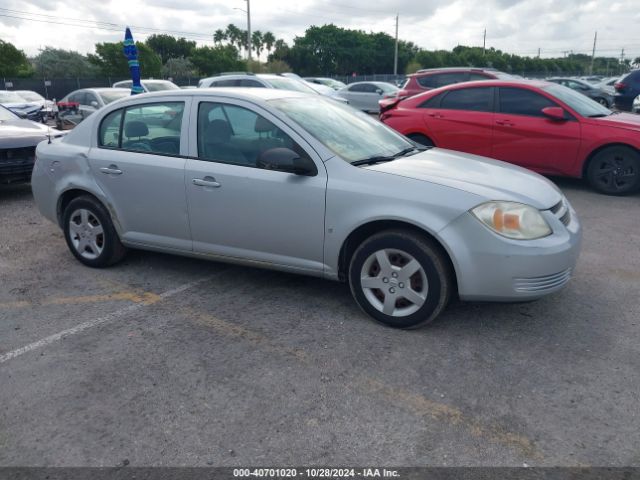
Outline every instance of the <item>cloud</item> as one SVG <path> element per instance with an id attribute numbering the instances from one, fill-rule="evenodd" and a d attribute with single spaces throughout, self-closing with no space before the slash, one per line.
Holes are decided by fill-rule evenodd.
<path id="1" fill-rule="evenodd" d="M 562 0 L 486 0 L 482 3 L 475 0 L 385 0 L 381 2 L 366 0 L 298 0 L 294 3 L 277 0 L 260 0 L 251 4 L 253 30 L 269 31 L 290 43 L 310 26 L 331 23 L 341 27 L 394 34 L 396 12 L 400 17 L 400 37 L 427 49 L 452 48 L 459 44 L 482 46 L 485 27 L 487 45 L 512 53 L 534 55 L 540 47 L 544 56 L 561 56 L 564 50 L 590 54 L 594 32 L 598 30 L 598 54 L 617 56 L 623 46 L 628 56 L 640 56 L 640 40 L 636 40 L 637 23 L 640 17 L 635 0 Z M 177 31 L 201 44 L 211 44 L 213 32 L 231 23 L 246 29 L 246 14 L 238 9 L 247 9 L 244 0 L 192 0 L 185 2 L 170 0 L 149 0 L 143 3 L 129 0 L 85 0 L 73 3 L 50 0 L 6 0 L 0 14 L 14 15 L 5 9 L 31 13 L 31 20 L 0 17 L 3 26 L 2 39 L 11 42 L 31 55 L 44 46 L 73 49 L 83 52 L 92 51 L 95 42 L 120 40 L 123 34 L 120 27 L 111 26 L 112 31 L 89 27 L 84 28 L 39 22 L 34 19 L 81 24 L 74 18 L 157 29 L 156 33 Z M 142 40 L 155 31 L 139 28 L 133 34 Z M 35 17 L 34 13 L 56 17 Z"/>

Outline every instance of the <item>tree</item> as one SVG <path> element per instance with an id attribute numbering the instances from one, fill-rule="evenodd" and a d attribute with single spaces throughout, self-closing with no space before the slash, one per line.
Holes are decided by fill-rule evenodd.
<path id="1" fill-rule="evenodd" d="M 165 64 L 162 68 L 162 74 L 165 78 L 167 77 L 178 78 L 182 78 L 194 76 L 195 72 L 195 67 L 189 59 L 182 57 L 179 58 L 170 58 Z"/>
<path id="2" fill-rule="evenodd" d="M 21 77 L 29 76 L 33 74 L 33 70 L 24 52 L 18 49 L 11 43 L 0 40 L 0 76 L 5 77 L 12 77 L 16 76 Z"/>
<path id="3" fill-rule="evenodd" d="M 123 52 L 123 42 L 116 42 L 112 43 L 107 42 L 95 44 L 96 54 L 89 54 L 88 57 L 89 62 L 98 67 L 103 75 L 107 76 L 122 77 L 128 77 L 130 73 L 127 60 Z M 141 73 L 142 78 L 160 77 L 162 64 L 160 57 L 144 43 L 136 42 Z"/>
<path id="4" fill-rule="evenodd" d="M 256 53 L 256 57 L 259 58 L 260 54 L 263 49 L 263 35 L 261 31 L 260 30 L 256 30 L 252 32 L 252 36 L 251 40 L 252 44 L 252 48 Z"/>
<path id="5" fill-rule="evenodd" d="M 276 41 L 276 40 L 275 36 L 270 32 L 268 31 L 264 33 L 262 38 L 266 49 L 269 56 L 274 45 Z"/>
<path id="6" fill-rule="evenodd" d="M 227 34 L 222 29 L 218 29 L 214 32 L 213 36 L 213 40 L 215 44 L 221 45 L 223 41 L 227 40 Z"/>
<path id="7" fill-rule="evenodd" d="M 81 77 L 88 78 L 96 76 L 99 72 L 98 68 L 88 61 L 87 57 L 78 52 L 46 47 L 35 57 L 32 60 L 36 72 L 40 77 L 47 78 L 76 78 Z"/>
<path id="8" fill-rule="evenodd" d="M 239 54 L 237 48 L 232 45 L 221 45 L 212 47 L 207 46 L 197 48 L 194 50 L 190 59 L 200 75 L 208 76 L 226 71 L 234 71 L 241 70 L 245 64 L 239 60 Z"/>
<path id="9" fill-rule="evenodd" d="M 160 58 L 163 64 L 171 58 L 189 57 L 192 51 L 196 46 L 196 42 L 187 40 L 184 37 L 176 38 L 170 35 L 164 34 L 154 34 L 147 38 L 146 43 Z"/>
<path id="10" fill-rule="evenodd" d="M 239 51 L 242 48 L 243 42 L 242 36 L 246 39 L 246 33 L 243 35 L 242 31 L 239 28 L 232 24 L 229 24 L 226 29 L 225 34 L 226 32 L 226 38 L 229 40 L 230 44 L 238 48 Z"/>

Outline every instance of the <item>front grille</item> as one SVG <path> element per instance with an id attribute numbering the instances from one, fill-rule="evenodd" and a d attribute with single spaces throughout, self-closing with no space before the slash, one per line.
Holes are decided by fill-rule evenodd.
<path id="1" fill-rule="evenodd" d="M 550 211 L 558 218 L 563 225 L 568 226 L 571 221 L 571 213 L 567 203 L 563 198 L 562 200 L 552 207 L 551 207 Z"/>
<path id="2" fill-rule="evenodd" d="M 4 149 L 0 150 L 0 176 L 7 177 L 15 177 L 30 176 L 35 162 L 35 147 L 22 147 L 24 148 Z"/>
<path id="3" fill-rule="evenodd" d="M 516 292 L 527 293 L 541 293 L 561 287 L 569 281 L 572 273 L 571 268 L 566 269 L 566 270 L 550 275 L 526 278 L 513 278 L 513 287 Z"/>

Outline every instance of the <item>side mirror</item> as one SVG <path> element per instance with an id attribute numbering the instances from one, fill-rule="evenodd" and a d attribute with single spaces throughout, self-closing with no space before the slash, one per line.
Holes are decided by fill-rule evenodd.
<path id="1" fill-rule="evenodd" d="M 311 159 L 301 156 L 292 150 L 287 148 L 274 148 L 265 151 L 260 154 L 257 160 L 257 166 L 269 170 L 273 170 L 285 172 L 303 176 L 315 176 L 318 172 L 315 164 Z"/>
<path id="2" fill-rule="evenodd" d="M 542 113 L 547 117 L 553 120 L 562 121 L 566 120 L 565 115 L 565 111 L 560 107 L 546 107 L 542 109 Z"/>
<path id="3" fill-rule="evenodd" d="M 376 92 L 378 95 L 382 95 L 383 94 L 383 90 L 379 88 L 377 90 L 376 88 Z"/>
<path id="4" fill-rule="evenodd" d="M 99 107 L 98 102 L 94 100 L 90 102 L 90 106 L 92 106 L 94 108 L 98 109 Z"/>

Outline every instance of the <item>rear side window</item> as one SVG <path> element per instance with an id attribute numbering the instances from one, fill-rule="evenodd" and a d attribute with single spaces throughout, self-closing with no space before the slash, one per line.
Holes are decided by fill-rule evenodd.
<path id="1" fill-rule="evenodd" d="M 122 110 L 117 110 L 107 115 L 101 122 L 99 130 L 99 145 L 108 148 L 119 148 L 120 131 L 122 115 Z"/>
<path id="2" fill-rule="evenodd" d="M 99 130 L 99 145 L 103 147 L 146 153 L 169 155 L 179 155 L 181 129 L 184 106 L 184 102 L 164 102 L 160 103 L 138 105 L 115 111 L 109 114 L 102 120 Z"/>
<path id="3" fill-rule="evenodd" d="M 460 72 L 456 73 L 444 73 L 432 74 L 425 76 L 417 78 L 418 83 L 422 86 L 428 88 L 436 88 L 447 85 L 467 81 L 469 78 L 469 74 L 465 72 Z"/>
<path id="4" fill-rule="evenodd" d="M 239 86 L 246 87 L 265 88 L 265 86 L 259 82 L 255 80 L 245 79 L 241 79 L 239 82 Z"/>
<path id="5" fill-rule="evenodd" d="M 447 92 L 441 101 L 440 108 L 444 109 L 489 112 L 493 112 L 492 103 L 492 88 L 464 88 Z"/>
<path id="6" fill-rule="evenodd" d="M 499 88 L 500 92 L 499 109 L 501 113 L 510 114 L 545 117 L 541 110 L 547 107 L 559 106 L 549 99 L 535 92 L 529 90 L 517 88 Z"/>
<path id="7" fill-rule="evenodd" d="M 365 92 L 366 90 L 366 84 L 357 84 L 349 87 L 349 91 L 352 92 Z"/>
<path id="8" fill-rule="evenodd" d="M 421 104 L 420 104 L 418 108 L 440 108 L 441 101 L 444 96 L 445 96 L 447 92 L 445 92 L 432 97 Z"/>
<path id="9" fill-rule="evenodd" d="M 238 80 L 230 79 L 226 79 L 228 80 L 222 80 L 216 81 L 211 83 L 210 87 L 230 87 L 237 86 L 238 84 Z"/>
<path id="10" fill-rule="evenodd" d="M 491 79 L 492 78 L 488 76 L 483 74 L 477 73 L 470 73 L 469 79 L 470 81 L 487 80 Z"/>

